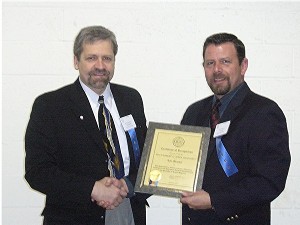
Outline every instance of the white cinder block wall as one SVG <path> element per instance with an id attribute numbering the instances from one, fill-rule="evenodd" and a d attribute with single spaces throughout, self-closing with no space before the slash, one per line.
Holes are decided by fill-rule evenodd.
<path id="1" fill-rule="evenodd" d="M 272 204 L 272 225 L 292 225 L 299 224 L 300 218 L 299 178 L 300 160 L 300 106 L 294 104 L 300 93 L 300 3 L 294 2 L 218 2 L 214 1 L 200 2 L 169 2 L 157 1 L 150 3 L 134 1 L 130 2 L 101 1 L 85 2 L 32 2 L 24 1 L 20 2 L 4 1 L 2 5 L 2 49 L 2 86 L 3 90 L 2 109 L 3 134 L 2 141 L 3 187 L 2 216 L 4 225 L 40 225 L 42 220 L 40 216 L 44 203 L 44 196 L 30 189 L 24 179 L 24 134 L 34 98 L 44 92 L 52 90 L 74 81 L 78 74 L 73 68 L 72 44 L 75 37 L 80 29 L 85 26 L 99 24 L 107 27 L 116 33 L 119 44 L 114 81 L 137 88 L 143 96 L 147 120 L 178 124 L 187 106 L 197 100 L 205 97 L 211 93 L 206 84 L 202 67 L 202 44 L 208 35 L 218 32 L 233 32 L 245 43 L 250 66 L 245 78 L 252 90 L 275 100 L 282 108 L 287 118 L 290 137 L 290 146 L 292 157 L 292 162 L 285 191 Z M 149 225 L 181 225 L 179 200 L 153 196 L 149 199 L 151 207 L 147 211 L 147 220 Z"/>

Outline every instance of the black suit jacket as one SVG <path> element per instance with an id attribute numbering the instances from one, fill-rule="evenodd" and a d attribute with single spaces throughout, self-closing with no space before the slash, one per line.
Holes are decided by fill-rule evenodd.
<path id="1" fill-rule="evenodd" d="M 270 202 L 276 198 L 284 189 L 289 168 L 290 162 L 290 158 L 288 134 L 285 116 L 281 110 L 275 102 L 271 100 L 253 93 L 245 83 L 231 101 L 220 119 L 220 123 L 227 121 L 231 121 L 228 133 L 222 137 L 222 141 L 232 159 L 237 167 L 239 172 L 229 177 L 226 176 L 218 160 L 215 145 L 215 139 L 211 138 L 208 153 L 203 183 L 203 189 L 209 193 L 215 210 L 192 210 L 183 204 L 183 225 L 191 224 L 204 225 L 219 225 L 228 224 L 251 225 L 266 225 L 270 224 Z M 184 115 L 181 124 L 189 125 L 204 126 L 209 127 L 209 121 L 212 104 L 213 95 L 189 106 Z"/>
<path id="2" fill-rule="evenodd" d="M 104 209 L 91 202 L 91 194 L 95 181 L 99 180 L 105 177 L 109 176 L 107 155 L 103 145 L 98 127 L 88 100 L 80 84 L 78 78 L 74 83 L 52 92 L 41 95 L 34 102 L 25 137 L 25 146 L 26 154 L 25 167 L 26 171 L 25 178 L 32 188 L 46 195 L 46 202 L 43 216 L 68 222 L 70 224 L 90 224 L 90 221 L 98 221 L 104 223 L 105 213 Z M 140 95 L 135 89 L 115 84 L 111 84 L 111 90 L 121 118 L 122 117 L 131 114 L 137 126 L 135 129 L 139 143 L 140 150 L 142 150 L 147 128 L 142 99 Z M 136 225 L 144 225 L 146 220 L 145 211 L 146 198 L 138 193 L 137 195 L 131 198 L 132 209 Z M 126 131 L 131 163 L 129 178 L 134 186 L 137 172 L 130 137 Z"/>

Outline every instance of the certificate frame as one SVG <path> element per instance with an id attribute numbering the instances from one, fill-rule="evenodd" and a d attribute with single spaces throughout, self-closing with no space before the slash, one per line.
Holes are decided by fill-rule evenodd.
<path id="1" fill-rule="evenodd" d="M 194 192 L 202 188 L 203 179 L 211 131 L 209 127 L 169 124 L 165 123 L 149 122 L 147 133 L 139 167 L 136 183 L 134 189 L 135 192 L 145 193 L 169 197 L 180 198 L 182 191 L 187 191 Z"/>

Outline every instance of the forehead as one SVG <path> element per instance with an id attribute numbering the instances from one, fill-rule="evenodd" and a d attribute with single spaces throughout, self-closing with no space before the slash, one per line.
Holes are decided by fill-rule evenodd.
<path id="1" fill-rule="evenodd" d="M 237 52 L 233 43 L 229 42 L 228 42 L 217 45 L 213 44 L 208 45 L 205 51 L 205 59 L 218 58 L 223 57 L 231 57 L 231 58 L 236 56 L 237 58 Z"/>
<path id="2" fill-rule="evenodd" d="M 91 43 L 85 43 L 82 45 L 83 53 L 88 54 L 97 53 L 109 54 L 113 54 L 113 45 L 111 41 L 109 40 L 98 40 Z"/>

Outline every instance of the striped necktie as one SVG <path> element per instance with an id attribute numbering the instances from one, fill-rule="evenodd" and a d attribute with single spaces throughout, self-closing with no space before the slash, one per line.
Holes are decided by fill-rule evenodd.
<path id="1" fill-rule="evenodd" d="M 104 99 L 103 96 L 99 96 L 98 102 L 99 104 L 98 116 L 99 124 L 99 128 L 103 138 L 103 142 L 109 158 L 108 168 L 111 176 L 120 179 L 125 176 L 124 175 L 124 168 L 122 156 L 120 149 L 119 143 L 115 127 L 113 120 L 109 111 L 106 107 L 104 103 Z"/>

